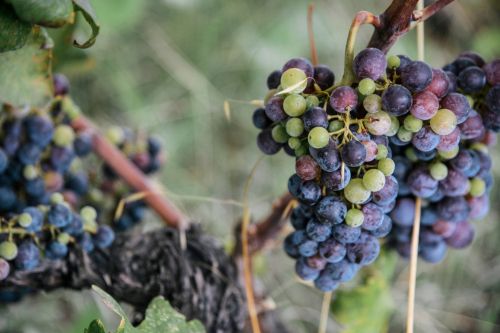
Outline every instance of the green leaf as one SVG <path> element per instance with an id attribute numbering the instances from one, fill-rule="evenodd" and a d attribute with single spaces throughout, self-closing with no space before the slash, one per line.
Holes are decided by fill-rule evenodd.
<path id="1" fill-rule="evenodd" d="M 97 18 L 92 6 L 88 0 L 73 0 L 75 11 L 81 11 L 84 17 L 87 22 L 91 26 L 92 32 L 91 36 L 87 41 L 82 44 L 74 40 L 73 44 L 77 47 L 82 48 L 88 48 L 92 46 L 95 42 L 98 34 L 99 34 L 100 27 L 97 22 Z"/>
<path id="2" fill-rule="evenodd" d="M 201 323 L 195 320 L 187 322 L 184 316 L 173 309 L 171 305 L 162 297 L 157 297 L 150 303 L 146 312 L 146 319 L 137 327 L 133 327 L 127 318 L 123 310 L 117 302 L 108 294 L 97 286 L 91 287 L 100 297 L 106 306 L 121 317 L 121 321 L 117 329 L 116 333 L 204 333 L 205 331 Z"/>
<path id="3" fill-rule="evenodd" d="M 73 18 L 72 14 L 73 8 L 71 0 L 8 0 L 8 2 L 12 4 L 17 15 L 22 20 L 34 24 L 50 27 L 59 27 L 71 22 Z"/>
<path id="4" fill-rule="evenodd" d="M 88 328 L 89 329 L 85 329 L 85 333 L 106 333 L 104 326 L 100 320 L 95 320 L 91 322 Z"/>
<path id="5" fill-rule="evenodd" d="M 22 21 L 17 18 L 12 7 L 6 4 L 0 2 L 0 53 L 4 52 L 18 49 L 25 45 L 26 41 L 27 41 L 31 31 L 31 24 Z"/>
<path id="6" fill-rule="evenodd" d="M 394 308 L 393 302 L 390 289 L 390 281 L 394 273 L 397 260 L 397 256 L 393 253 L 382 253 L 374 266 L 362 271 L 364 283 L 360 286 L 350 290 L 340 290 L 334 296 L 334 300 L 332 306 L 332 310 L 336 320 L 343 326 L 342 333 L 364 333 L 383 332 L 387 331 L 389 320 Z"/>
<path id="7" fill-rule="evenodd" d="M 28 39 L 24 47 L 17 50 L 0 53 L 0 103 L 9 103 L 16 107 L 27 105 L 34 107 L 42 107 L 46 106 L 53 96 L 53 87 L 51 73 L 51 52 L 52 42 L 43 28 L 35 27 Z"/>

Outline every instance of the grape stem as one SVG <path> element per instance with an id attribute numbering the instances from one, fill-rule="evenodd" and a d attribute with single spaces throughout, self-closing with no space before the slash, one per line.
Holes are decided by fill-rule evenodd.
<path id="1" fill-rule="evenodd" d="M 307 24 L 308 31 L 308 35 L 310 46 L 311 57 L 311 61 L 314 66 L 318 65 L 318 59 L 317 50 L 315 42 L 313 26 L 313 22 L 314 4 L 312 3 L 308 5 Z"/>
<path id="2" fill-rule="evenodd" d="M 406 333 L 413 333 L 414 323 L 415 292 L 416 288 L 416 275 L 417 271 L 418 251 L 419 235 L 420 231 L 421 209 L 421 200 L 418 196 L 415 201 L 415 210 L 414 223 L 412 231 L 411 250 L 410 262 L 409 279 L 408 302 L 407 310 L 407 314 Z"/>
<path id="3" fill-rule="evenodd" d="M 184 230 L 188 227 L 188 219 L 170 200 L 163 196 L 153 183 L 131 162 L 124 156 L 122 152 L 106 139 L 100 132 L 96 125 L 82 115 L 79 115 L 72 123 L 73 128 L 77 131 L 89 131 L 93 138 L 93 151 L 102 159 L 129 185 L 137 191 L 151 194 L 144 197 L 144 201 L 158 214 L 167 225 Z"/>

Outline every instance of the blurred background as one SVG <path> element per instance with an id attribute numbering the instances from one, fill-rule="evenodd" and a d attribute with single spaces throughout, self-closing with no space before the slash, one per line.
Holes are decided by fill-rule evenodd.
<path id="1" fill-rule="evenodd" d="M 208 231 L 229 247 L 232 241 L 232 227 L 241 214 L 241 208 L 231 202 L 241 200 L 243 187 L 252 167 L 261 155 L 255 144 L 256 131 L 250 122 L 254 107 L 243 101 L 264 98 L 267 74 L 280 67 L 292 56 L 310 56 L 306 25 L 307 2 L 296 0 L 279 1 L 175 0 L 138 1 L 134 0 L 92 1 L 101 25 L 101 33 L 94 47 L 84 51 L 66 47 L 67 39 L 65 32 L 52 32 L 56 44 L 54 61 L 55 71 L 66 74 L 72 82 L 71 93 L 84 112 L 104 126 L 118 124 L 153 133 L 163 141 L 167 155 L 167 163 L 158 179 L 165 187 L 169 196 Z M 449 252 L 445 261 L 436 266 L 420 263 L 417 283 L 416 332 L 500 332 L 500 254 L 499 191 L 498 186 L 492 196 L 492 211 L 487 219 L 477 223 L 477 237 L 470 249 Z M 426 24 L 426 61 L 439 68 L 464 50 L 476 50 L 488 60 L 500 56 L 500 0 L 463 0 L 456 1 Z M 0 332 L 7 333 L 81 333 L 92 318 L 101 317 L 112 327 L 116 319 L 102 308 L 89 292 L 60 291 L 26 298 L 22 303 L 0 308 Z M 256 272 L 272 298 L 282 319 L 293 332 L 315 332 L 319 321 L 322 293 L 298 283 L 293 274 L 293 262 L 286 257 L 277 243 L 276 248 L 257 257 Z M 351 19 L 358 10 L 368 10 L 379 14 L 391 1 L 357 1 L 323 0 L 315 2 L 314 27 L 320 62 L 331 66 L 339 79 L 342 70 L 344 46 Z M 293 172 L 294 162 L 284 154 L 264 158 L 254 177 L 250 197 L 252 214 L 256 219 L 268 213 L 272 200 L 285 191 L 287 179 Z M 407 283 L 407 262 L 399 260 L 390 290 L 393 310 L 388 332 L 401 332 L 404 327 Z M 390 53 L 416 56 L 415 33 L 410 33 L 397 43 Z M 357 50 L 365 46 L 371 34 L 371 27 L 363 27 L 358 39 Z M 342 326 L 330 315 L 329 332 L 340 332 Z M 78 34 L 89 34 L 84 23 L 76 25 Z M 230 101 L 230 119 L 224 114 L 224 100 Z M 148 228 L 158 223 L 152 214 Z M 500 166 L 498 150 L 495 154 L 496 165 Z M 496 168 L 495 177 L 500 178 L 500 169 Z"/>

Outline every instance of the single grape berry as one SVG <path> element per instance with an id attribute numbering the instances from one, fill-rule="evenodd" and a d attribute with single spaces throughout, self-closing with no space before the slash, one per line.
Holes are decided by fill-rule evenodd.
<path id="1" fill-rule="evenodd" d="M 382 77 L 385 73 L 387 65 L 387 61 L 384 53 L 376 48 L 367 48 L 358 53 L 354 59 L 353 64 L 353 70 L 356 75 L 358 79 L 369 78 L 376 81 Z"/>
<path id="2" fill-rule="evenodd" d="M 302 70 L 297 68 L 290 68 L 283 72 L 281 79 L 281 87 L 284 89 L 293 88 L 293 91 L 297 93 L 304 91 L 307 86 L 307 77 L 306 73 Z"/>
<path id="3" fill-rule="evenodd" d="M 289 94 L 284 100 L 283 104 L 283 108 L 286 114 L 292 117 L 296 117 L 300 116 L 305 112 L 306 108 L 306 101 L 304 97 L 298 94 Z"/>
<path id="4" fill-rule="evenodd" d="M 327 115 L 326 113 L 322 108 L 318 107 L 313 107 L 307 111 L 303 114 L 302 118 L 304 125 L 305 131 L 309 131 L 315 127 L 322 127 L 327 128 L 329 124 L 328 123 Z"/>
<path id="5" fill-rule="evenodd" d="M 261 151 L 265 154 L 270 155 L 276 154 L 281 149 L 282 145 L 275 141 L 272 136 L 272 132 L 271 129 L 266 129 L 262 131 L 261 131 L 257 137 L 257 145 Z"/>
<path id="6" fill-rule="evenodd" d="M 447 109 L 440 109 L 433 118 L 430 119 L 430 126 L 432 130 L 436 133 L 440 135 L 447 135 L 453 132 L 457 125 L 457 118 L 455 114 L 451 111 Z"/>
<path id="7" fill-rule="evenodd" d="M 363 179 L 355 178 L 350 181 L 347 185 L 344 190 L 344 195 L 346 199 L 350 202 L 354 204 L 360 204 L 364 203 L 368 200 L 370 196 L 370 192 L 363 184 Z"/>
<path id="8" fill-rule="evenodd" d="M 409 112 L 412 105 L 412 98 L 411 94 L 409 90 L 403 86 L 399 85 L 391 85 L 382 95 L 382 104 L 383 110 L 395 116 L 400 116 L 405 114 Z"/>
<path id="9" fill-rule="evenodd" d="M 474 66 L 467 68 L 461 72 L 458 76 L 458 86 L 466 93 L 474 93 L 478 92 L 485 86 L 486 82 L 486 74 L 481 68 Z"/>
<path id="10" fill-rule="evenodd" d="M 352 140 L 345 144 L 341 149 L 341 155 L 342 159 L 347 166 L 352 167 L 357 167 L 363 164 L 366 158 L 366 150 L 363 144 L 355 140 Z"/>
<path id="11" fill-rule="evenodd" d="M 332 91 L 330 99 L 330 105 L 336 112 L 340 113 L 344 113 L 349 112 L 355 109 L 358 103 L 358 97 L 356 91 L 352 88 L 348 86 L 341 86 Z"/>
<path id="12" fill-rule="evenodd" d="M 401 69 L 401 81 L 403 85 L 413 92 L 418 92 L 422 91 L 429 86 L 431 82 L 433 77 L 433 73 L 431 67 L 424 62 L 420 61 L 413 61 Z"/>
<path id="13" fill-rule="evenodd" d="M 345 219 L 345 223 L 348 225 L 352 227 L 358 227 L 362 225 L 364 220 L 364 215 L 362 211 L 358 209 L 354 208 L 348 210 Z"/>
<path id="14" fill-rule="evenodd" d="M 0 257 L 10 261 L 11 260 L 15 259 L 18 253 L 18 249 L 16 244 L 14 242 L 10 241 L 4 241 L 0 243 Z"/>
<path id="15" fill-rule="evenodd" d="M 271 72 L 267 78 L 267 81 L 266 81 L 268 89 L 277 89 L 280 84 L 281 77 L 282 73 L 281 70 L 273 70 L 275 71 Z"/>
<path id="16" fill-rule="evenodd" d="M 263 108 L 259 108 L 254 111 L 252 118 L 252 121 L 255 127 L 259 129 L 264 129 L 268 127 L 272 124 L 272 121 L 268 118 L 264 109 Z M 80 150 L 76 148 L 77 146 L 77 142 L 79 142 L 79 138 L 78 137 L 75 141 L 75 151 L 80 157 L 79 151 Z"/>
<path id="17" fill-rule="evenodd" d="M 369 169 L 365 174 L 362 179 L 363 180 L 363 184 L 366 189 L 372 192 L 376 192 L 381 190 L 384 187 L 385 183 L 385 176 L 383 172 L 379 170 L 375 169 Z"/>
<path id="18" fill-rule="evenodd" d="M 318 65 L 314 67 L 314 82 L 323 90 L 325 90 L 329 88 L 334 85 L 335 76 L 333 72 L 328 66 L 324 65 Z"/>
<path id="19" fill-rule="evenodd" d="M 272 122 L 276 122 L 285 120 L 287 117 L 286 113 L 284 112 L 283 105 L 283 98 L 282 98 L 278 96 L 273 96 L 275 97 L 270 98 L 265 107 L 265 112 L 267 116 Z"/>
<path id="20" fill-rule="evenodd" d="M 319 149 L 324 147 L 328 145 L 330 138 L 330 136 L 326 128 L 320 127 L 316 127 L 312 129 L 311 130 L 308 135 L 308 142 L 311 147 Z"/>

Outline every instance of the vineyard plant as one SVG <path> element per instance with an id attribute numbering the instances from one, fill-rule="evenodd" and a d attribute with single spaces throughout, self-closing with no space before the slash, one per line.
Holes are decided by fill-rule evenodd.
<path id="1" fill-rule="evenodd" d="M 498 169 L 497 135 L 500 127 L 500 9 L 498 1 L 408 0 L 343 2 L 326 0 L 308 4 L 300 1 L 253 2 L 211 1 L 57 0 L 0 0 L 0 332 L 108 333 L 297 332 L 381 333 L 386 332 L 500 332 L 500 258 L 497 185 Z"/>

